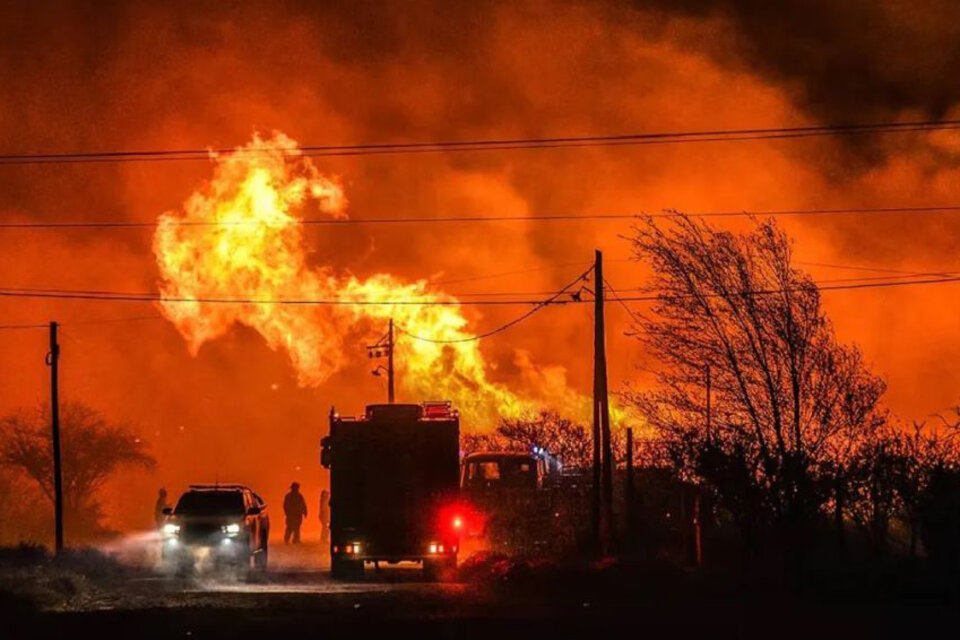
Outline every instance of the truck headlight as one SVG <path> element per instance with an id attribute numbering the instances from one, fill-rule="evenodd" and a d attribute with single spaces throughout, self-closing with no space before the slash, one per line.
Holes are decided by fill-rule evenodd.
<path id="1" fill-rule="evenodd" d="M 180 525 L 172 523 L 167 523 L 162 526 L 161 531 L 162 535 L 167 538 L 175 537 L 179 535 L 180 529 Z"/>
<path id="2" fill-rule="evenodd" d="M 235 536 L 239 534 L 240 530 L 240 525 L 236 523 L 232 523 L 221 527 L 221 532 L 229 536 Z"/>

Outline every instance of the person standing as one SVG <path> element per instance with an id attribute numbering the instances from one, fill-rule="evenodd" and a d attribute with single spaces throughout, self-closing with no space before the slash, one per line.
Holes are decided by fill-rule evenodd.
<path id="1" fill-rule="evenodd" d="M 167 492 L 165 488 L 161 487 L 158 492 L 158 497 L 155 504 L 154 514 L 155 524 L 158 529 L 162 526 L 166 518 L 164 511 L 166 509 L 170 506 L 167 500 Z"/>
<path id="2" fill-rule="evenodd" d="M 284 499 L 283 505 L 286 522 L 284 537 L 285 545 L 292 541 L 295 545 L 300 543 L 300 530 L 303 520 L 307 515 L 307 507 L 303 496 L 300 492 L 300 484 L 294 481 Z"/>
<path id="3" fill-rule="evenodd" d="M 329 493 L 327 489 L 323 489 L 320 494 L 319 511 L 319 518 L 321 526 L 321 544 L 325 545 L 329 544 L 329 532 L 330 518 L 329 497 Z"/>

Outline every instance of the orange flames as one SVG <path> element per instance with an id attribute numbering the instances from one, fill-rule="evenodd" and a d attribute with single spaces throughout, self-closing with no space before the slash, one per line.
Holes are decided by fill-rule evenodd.
<path id="1" fill-rule="evenodd" d="M 257 330 L 272 349 L 287 351 L 302 386 L 318 386 L 356 357 L 358 339 L 377 340 L 391 318 L 408 333 L 436 340 L 458 340 L 472 337 L 455 297 L 433 289 L 426 281 L 404 282 L 389 274 L 376 274 L 364 280 L 323 267 L 308 266 L 302 221 L 295 214 L 310 203 L 330 217 L 345 217 L 346 199 L 338 180 L 322 175 L 291 139 L 277 132 L 267 140 L 255 135 L 251 142 L 233 152 L 216 156 L 213 178 L 185 201 L 182 210 L 162 214 L 153 243 L 161 277 L 162 313 L 180 330 L 194 355 L 202 344 L 225 334 L 235 322 Z M 489 427 L 498 416 L 514 417 L 535 409 L 536 405 L 488 379 L 486 365 L 478 341 L 439 345 L 399 335 L 396 350 L 399 392 L 402 400 L 451 399 L 474 428 Z M 399 301 L 450 302 L 445 305 L 395 304 Z M 317 300 L 334 301 L 339 304 L 310 304 Z"/>

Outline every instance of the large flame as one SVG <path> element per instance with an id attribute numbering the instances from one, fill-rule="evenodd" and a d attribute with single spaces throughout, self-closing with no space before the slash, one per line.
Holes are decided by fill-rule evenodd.
<path id="1" fill-rule="evenodd" d="M 320 385 L 349 361 L 358 347 L 353 338 L 377 339 L 391 318 L 408 333 L 436 340 L 460 340 L 472 337 L 456 298 L 431 288 L 426 281 L 404 282 L 389 274 L 378 274 L 363 280 L 349 274 L 339 274 L 326 265 L 318 268 L 307 265 L 302 221 L 295 214 L 310 202 L 330 217 L 343 217 L 346 201 L 339 181 L 322 175 L 291 139 L 278 132 L 267 140 L 255 135 L 250 144 L 214 158 L 214 177 L 185 201 L 182 210 L 162 214 L 153 243 L 161 277 L 162 313 L 175 324 L 195 354 L 203 343 L 221 336 L 236 322 L 256 329 L 272 348 L 288 352 L 302 386 Z M 397 351 L 398 382 L 403 400 L 451 399 L 475 428 L 490 424 L 500 416 L 516 417 L 537 407 L 487 378 L 485 362 L 477 341 L 442 345 L 398 336 Z M 393 304 L 400 301 L 445 302 L 445 305 Z M 308 304 L 317 300 L 347 302 L 343 304 Z M 236 303 L 215 302 L 210 299 L 244 300 Z"/>

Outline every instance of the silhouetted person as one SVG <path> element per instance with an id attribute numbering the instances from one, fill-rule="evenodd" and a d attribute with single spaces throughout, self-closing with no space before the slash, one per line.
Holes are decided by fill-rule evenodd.
<path id="1" fill-rule="evenodd" d="M 283 504 L 284 512 L 286 520 L 286 526 L 284 536 L 284 544 L 289 543 L 292 536 L 292 542 L 297 545 L 300 541 L 300 528 L 303 520 L 307 515 L 307 509 L 305 501 L 299 490 L 300 486 L 298 482 L 293 482 L 289 491 L 285 496 Z"/>
<path id="2" fill-rule="evenodd" d="M 162 511 L 170 506 L 167 500 L 167 492 L 165 488 L 161 487 L 158 492 L 158 497 L 155 504 L 154 515 L 156 525 L 159 529 L 163 524 L 166 517 Z"/>
<path id="3" fill-rule="evenodd" d="M 321 526 L 321 544 L 326 546 L 329 542 L 329 530 L 330 518 L 329 497 L 329 493 L 327 489 L 323 489 L 320 494 L 319 511 L 319 518 Z"/>

